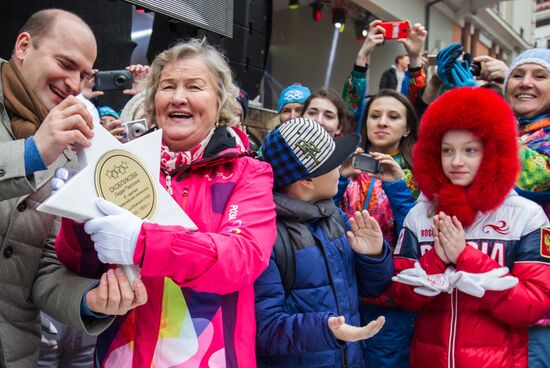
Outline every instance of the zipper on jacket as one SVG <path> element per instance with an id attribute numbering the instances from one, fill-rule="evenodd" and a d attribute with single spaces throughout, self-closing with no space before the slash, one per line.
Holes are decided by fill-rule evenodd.
<path id="1" fill-rule="evenodd" d="M 449 336 L 448 359 L 448 368 L 455 368 L 455 352 L 456 334 L 456 330 L 458 315 L 458 292 L 455 288 L 451 294 L 451 308 L 450 331 Z"/>
<path id="2" fill-rule="evenodd" d="M 342 354 L 342 367 L 344 368 L 348 368 L 347 355 L 347 346 L 342 349 L 343 353 Z"/>
<path id="3" fill-rule="evenodd" d="M 184 211 L 186 208 L 186 207 L 189 191 L 189 187 L 185 186 L 182 191 L 181 202 L 181 207 Z"/>
<path id="4" fill-rule="evenodd" d="M 328 275 L 331 288 L 335 297 L 336 306 L 338 313 L 338 315 L 342 315 L 339 304 L 335 286 L 334 285 L 332 273 L 327 256 L 323 242 L 323 239 L 322 239 L 312 232 L 313 238 L 316 244 L 319 248 L 323 256 L 327 270 Z M 348 368 L 347 350 L 347 346 L 342 349 L 342 368 Z"/>

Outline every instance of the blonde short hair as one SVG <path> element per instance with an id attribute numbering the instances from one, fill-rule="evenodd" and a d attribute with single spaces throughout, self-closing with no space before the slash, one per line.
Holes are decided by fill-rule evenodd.
<path id="1" fill-rule="evenodd" d="M 155 97 L 159 85 L 162 72 L 167 65 L 179 60 L 195 57 L 200 57 L 213 75 L 217 85 L 218 109 L 217 113 L 219 125 L 225 125 L 231 121 L 237 103 L 235 99 L 236 92 L 231 71 L 225 56 L 204 39 L 191 39 L 185 42 L 179 43 L 157 55 L 150 67 L 148 78 L 145 85 L 146 96 L 145 99 L 145 108 L 148 120 L 156 126 L 155 115 L 156 111 L 155 106 Z"/>

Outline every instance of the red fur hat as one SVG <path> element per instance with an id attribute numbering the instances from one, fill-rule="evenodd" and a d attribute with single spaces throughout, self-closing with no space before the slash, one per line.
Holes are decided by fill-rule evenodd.
<path id="1" fill-rule="evenodd" d="M 413 153 L 413 163 L 414 176 L 421 190 L 430 201 L 437 199 L 437 212 L 442 211 L 449 215 L 456 215 L 465 228 L 472 224 L 478 211 L 486 212 L 498 208 L 515 184 L 520 168 L 518 149 L 518 140 L 516 122 L 512 111 L 503 98 L 489 89 L 468 87 L 454 89 L 445 93 L 432 103 L 423 116 L 419 130 L 419 138 L 415 145 Z M 455 186 L 444 174 L 441 162 L 441 140 L 446 131 L 455 129 L 468 130 L 483 142 L 483 156 L 481 165 L 472 183 L 467 187 Z"/>

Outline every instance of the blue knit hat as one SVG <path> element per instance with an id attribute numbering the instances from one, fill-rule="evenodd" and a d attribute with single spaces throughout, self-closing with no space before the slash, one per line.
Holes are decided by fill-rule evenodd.
<path id="1" fill-rule="evenodd" d="M 100 117 L 101 118 L 105 116 L 111 116 L 117 118 L 115 119 L 119 119 L 120 117 L 120 116 L 115 110 L 108 106 L 101 106 L 103 107 L 99 107 L 98 110 Z"/>
<path id="2" fill-rule="evenodd" d="M 535 49 L 530 49 L 523 52 L 514 59 L 508 70 L 504 83 L 504 93 L 506 93 L 506 89 L 508 80 L 510 76 L 515 69 L 521 65 L 525 64 L 530 63 L 538 64 L 546 69 L 550 72 L 550 49 L 534 48 Z"/>
<path id="3" fill-rule="evenodd" d="M 310 89 L 297 83 L 295 83 L 285 88 L 281 93 L 279 97 L 278 108 L 277 110 L 279 114 L 282 109 L 286 104 L 293 103 L 299 103 L 304 104 L 307 99 L 311 94 Z"/>
<path id="4" fill-rule="evenodd" d="M 340 165 L 354 153 L 359 141 L 359 135 L 350 135 L 334 140 L 321 125 L 312 120 L 304 118 L 295 118 L 284 123 L 268 134 L 264 141 L 262 148 L 262 159 L 272 166 L 274 175 L 274 187 L 277 188 L 288 185 L 302 179 L 317 177 L 327 173 Z"/>

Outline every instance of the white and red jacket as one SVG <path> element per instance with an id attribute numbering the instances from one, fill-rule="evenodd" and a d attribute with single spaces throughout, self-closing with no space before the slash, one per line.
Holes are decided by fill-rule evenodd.
<path id="1" fill-rule="evenodd" d="M 450 294 L 442 293 L 434 297 L 427 297 L 414 292 L 414 287 L 394 281 L 389 292 L 399 306 L 407 310 L 418 311 L 411 351 L 411 367 L 427 368 L 456 367 L 527 367 L 527 327 L 550 310 L 550 232 L 548 219 L 539 205 L 517 195 L 513 190 L 496 210 L 485 213 L 478 212 L 473 224 L 465 229 L 467 246 L 460 255 L 455 266 L 456 270 L 472 273 L 483 273 L 495 268 L 507 266 L 511 274 L 519 279 L 519 283 L 513 288 L 503 291 L 487 291 L 481 299 L 463 293 L 456 289 Z M 441 274 L 448 267 L 435 253 L 431 227 L 433 219 L 426 217 L 431 203 L 421 194 L 419 202 L 409 213 L 405 220 L 394 255 L 395 274 L 412 267 L 417 260 L 427 274 Z"/>

